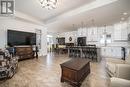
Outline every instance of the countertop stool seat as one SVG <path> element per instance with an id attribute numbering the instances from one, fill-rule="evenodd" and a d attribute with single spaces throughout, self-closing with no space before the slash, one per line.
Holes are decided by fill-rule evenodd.
<path id="1" fill-rule="evenodd" d="M 74 56 L 79 58 L 81 56 L 80 51 L 81 50 L 77 47 L 75 47 L 75 51 Z"/>
<path id="2" fill-rule="evenodd" d="M 73 48 L 71 47 L 68 49 L 70 50 L 69 57 L 72 57 L 73 55 Z"/>
<path id="3" fill-rule="evenodd" d="M 94 60 L 95 58 L 97 62 L 98 61 L 97 58 L 97 48 L 96 47 L 92 48 L 94 49 L 93 56 Z"/>
<path id="4" fill-rule="evenodd" d="M 84 57 L 84 58 L 88 58 L 88 52 L 89 52 L 87 47 L 83 47 L 82 50 Z"/>

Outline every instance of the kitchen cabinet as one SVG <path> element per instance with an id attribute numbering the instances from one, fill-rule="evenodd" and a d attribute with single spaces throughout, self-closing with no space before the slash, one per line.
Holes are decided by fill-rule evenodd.
<path id="1" fill-rule="evenodd" d="M 87 35 L 87 29 L 85 28 L 79 28 L 78 31 L 78 37 L 86 37 Z"/>
<path id="2" fill-rule="evenodd" d="M 79 28 L 78 31 L 78 35 L 77 33 L 78 37 L 82 36 L 82 28 Z"/>
<path id="3" fill-rule="evenodd" d="M 97 39 L 100 43 L 100 41 L 103 35 L 105 29 L 103 28 L 105 27 L 98 27 L 97 32 Z"/>
<path id="4" fill-rule="evenodd" d="M 90 27 L 87 31 L 87 41 L 93 41 L 91 42 L 95 41 L 98 41 L 98 37 L 97 28 L 93 27 L 91 29 Z"/>
<path id="5" fill-rule="evenodd" d="M 118 41 L 123 40 L 127 40 L 128 38 L 128 25 L 125 21 L 125 23 L 121 23 L 117 24 L 114 25 L 114 39 L 115 41 L 118 40 L 116 41 L 120 40 Z"/>
<path id="6" fill-rule="evenodd" d="M 83 28 L 82 31 L 82 36 L 85 37 L 87 36 L 87 28 Z"/>
<path id="7" fill-rule="evenodd" d="M 92 41 L 92 29 L 89 28 L 87 32 L 87 41 Z"/>
<path id="8" fill-rule="evenodd" d="M 102 50 L 101 53 L 102 51 L 101 55 L 102 53 L 102 57 L 112 57 L 111 50 L 111 48 L 109 47 L 104 47 L 100 50 Z"/>
<path id="9" fill-rule="evenodd" d="M 101 49 L 101 53 L 102 57 L 109 58 L 122 58 L 122 52 L 121 54 L 122 50 L 121 52 L 121 47 L 102 47 Z"/>
<path id="10" fill-rule="evenodd" d="M 97 28 L 95 28 L 97 27 L 93 28 L 93 32 L 92 37 L 93 35 L 93 41 L 98 41 L 98 37 L 97 34 L 98 36 L 97 32 Z"/>
<path id="11" fill-rule="evenodd" d="M 122 38 L 120 39 L 124 40 L 128 40 L 128 24 L 127 23 L 123 23 L 122 26 L 122 33 L 121 34 Z"/>

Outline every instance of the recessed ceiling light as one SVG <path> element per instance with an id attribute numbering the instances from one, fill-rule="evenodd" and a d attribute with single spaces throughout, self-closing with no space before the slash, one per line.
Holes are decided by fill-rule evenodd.
<path id="1" fill-rule="evenodd" d="M 122 17 L 121 19 L 122 21 L 126 19 Z"/>
<path id="2" fill-rule="evenodd" d="M 129 13 L 124 12 L 123 15 L 127 15 Z"/>

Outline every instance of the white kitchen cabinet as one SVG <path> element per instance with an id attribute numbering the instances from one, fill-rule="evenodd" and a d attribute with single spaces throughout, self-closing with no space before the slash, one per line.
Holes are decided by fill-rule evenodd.
<path id="1" fill-rule="evenodd" d="M 125 21 L 125 23 L 115 24 L 114 27 L 114 40 L 127 40 L 128 38 L 127 39 L 128 33 L 128 25 Z"/>
<path id="2" fill-rule="evenodd" d="M 101 39 L 104 31 L 104 27 L 99 27 L 97 30 L 97 35 L 99 43 Z"/>
<path id="3" fill-rule="evenodd" d="M 116 28 L 115 30 L 114 28 L 114 40 L 121 40 L 121 29 Z"/>
<path id="4" fill-rule="evenodd" d="M 87 41 L 93 41 L 91 42 L 95 41 L 98 41 L 98 37 L 97 28 L 91 27 L 93 28 L 89 28 L 87 31 Z"/>
<path id="5" fill-rule="evenodd" d="M 88 42 L 92 42 L 99 41 L 98 31 L 97 27 L 93 27 L 89 28 L 88 29 L 86 28 L 79 28 L 78 31 L 78 37 L 86 37 Z"/>
<path id="6" fill-rule="evenodd" d="M 128 38 L 128 24 L 127 23 L 123 23 L 122 26 L 122 30 L 121 37 L 122 35 L 122 40 L 127 40 Z"/>
<path id="7" fill-rule="evenodd" d="M 87 37 L 87 29 L 85 28 L 79 28 L 78 31 L 78 37 Z"/>
<path id="8" fill-rule="evenodd" d="M 93 30 L 92 37 L 93 35 L 93 41 L 98 41 L 97 30 L 96 26 L 95 28 L 91 29 Z"/>
<path id="9" fill-rule="evenodd" d="M 101 53 L 102 57 L 109 58 L 122 58 L 121 47 L 102 47 L 101 49 Z"/>
<path id="10" fill-rule="evenodd" d="M 103 47 L 102 50 L 102 57 L 112 57 L 112 55 L 111 48 L 109 47 Z"/>
<path id="11" fill-rule="evenodd" d="M 82 35 L 83 37 L 87 37 L 87 28 L 83 28 L 82 31 Z"/>
<path id="12" fill-rule="evenodd" d="M 80 27 L 78 30 L 78 37 L 82 36 L 82 29 Z"/>
<path id="13" fill-rule="evenodd" d="M 111 38 L 109 39 L 113 40 L 114 36 L 114 27 L 112 26 L 108 26 L 107 25 L 106 30 L 107 35 L 111 35 Z"/>
<path id="14" fill-rule="evenodd" d="M 113 57 L 119 58 L 122 58 L 122 52 L 121 47 L 115 47 L 111 49 L 113 49 L 113 53 L 112 51 L 113 55 L 112 53 Z"/>
<path id="15" fill-rule="evenodd" d="M 103 46 L 101 49 L 101 56 L 104 57 L 105 57 L 106 53 L 106 50 Z"/>
<path id="16" fill-rule="evenodd" d="M 87 41 L 92 41 L 92 29 L 90 27 L 87 32 Z"/>

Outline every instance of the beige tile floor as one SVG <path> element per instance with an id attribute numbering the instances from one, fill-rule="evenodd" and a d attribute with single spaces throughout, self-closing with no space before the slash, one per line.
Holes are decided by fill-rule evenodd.
<path id="1" fill-rule="evenodd" d="M 0 87 L 73 87 L 67 83 L 62 83 L 60 82 L 61 72 L 60 64 L 66 61 L 72 59 L 67 57 L 69 56 L 65 55 L 59 55 L 49 54 L 45 57 L 41 57 L 38 59 L 32 59 L 26 60 L 19 62 L 19 67 L 18 71 L 13 78 L 10 79 L 5 81 L 0 82 Z M 105 62 L 103 59 L 102 62 L 98 63 L 94 62 L 91 63 L 91 72 L 89 76 L 87 77 L 86 78 L 82 84 L 81 87 L 109 87 L 110 80 L 108 75 L 107 74 L 105 70 Z"/>

